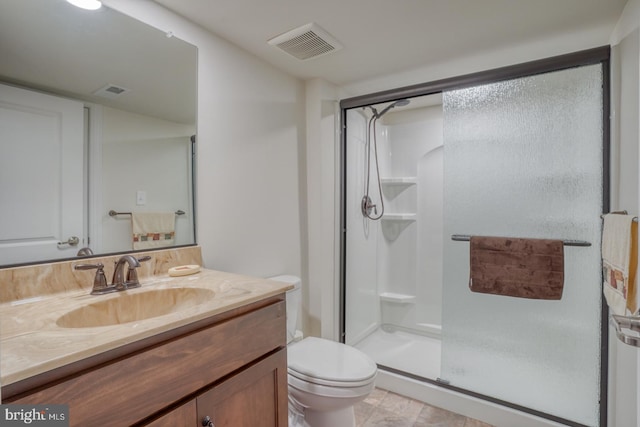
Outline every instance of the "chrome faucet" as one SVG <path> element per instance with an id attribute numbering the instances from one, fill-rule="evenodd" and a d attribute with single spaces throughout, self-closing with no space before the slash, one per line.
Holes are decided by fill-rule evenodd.
<path id="1" fill-rule="evenodd" d="M 136 258 L 131 255 L 124 255 L 116 261 L 111 285 L 108 285 L 104 271 L 104 265 L 100 263 L 96 264 L 79 264 L 74 266 L 74 270 L 82 270 L 97 269 L 91 294 L 104 294 L 139 287 L 140 285 L 135 268 L 140 267 L 140 262 L 151 260 L 150 256 Z M 125 265 L 128 266 L 126 276 L 124 271 Z"/>
<path id="2" fill-rule="evenodd" d="M 138 287 L 140 286 L 139 282 L 135 273 L 135 268 L 140 267 L 139 261 L 131 255 L 123 255 L 115 264 L 112 282 L 112 286 L 119 290 L 121 290 Z M 128 264 L 128 269 L 126 277 L 124 271 L 125 264 Z M 130 280 L 124 280 L 127 276 Z M 133 274 L 130 272 L 133 271 Z"/>

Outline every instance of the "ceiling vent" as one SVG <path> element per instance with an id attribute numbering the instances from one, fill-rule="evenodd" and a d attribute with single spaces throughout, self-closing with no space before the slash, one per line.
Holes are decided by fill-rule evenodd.
<path id="1" fill-rule="evenodd" d="M 114 99 L 130 91 L 130 90 L 113 84 L 109 84 L 93 92 L 94 95 L 100 96 L 105 98 Z"/>
<path id="2" fill-rule="evenodd" d="M 301 60 L 306 60 L 327 54 L 342 49 L 342 45 L 326 31 L 314 23 L 309 23 L 280 35 L 269 40 L 268 43 L 278 47 L 287 53 Z"/>

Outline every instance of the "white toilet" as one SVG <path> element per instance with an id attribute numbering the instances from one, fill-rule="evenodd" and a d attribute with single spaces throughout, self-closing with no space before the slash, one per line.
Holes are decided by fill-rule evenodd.
<path id="1" fill-rule="evenodd" d="M 287 320 L 289 411 L 289 425 L 311 427 L 355 427 L 355 419 L 353 406 L 367 397 L 373 389 L 377 370 L 376 364 L 366 355 L 353 347 L 333 341 L 314 337 L 302 338 L 301 332 L 297 330 L 301 299 L 300 278 L 293 276 L 276 276 L 269 279 L 292 284 L 295 288 L 287 292 Z"/>

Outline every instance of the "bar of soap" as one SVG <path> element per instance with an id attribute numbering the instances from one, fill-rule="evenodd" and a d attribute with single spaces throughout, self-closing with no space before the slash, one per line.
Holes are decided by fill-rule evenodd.
<path id="1" fill-rule="evenodd" d="M 176 277 L 189 275 L 197 273 L 202 269 L 199 265 L 183 265 L 179 266 L 173 267 L 168 270 L 169 276 Z"/>

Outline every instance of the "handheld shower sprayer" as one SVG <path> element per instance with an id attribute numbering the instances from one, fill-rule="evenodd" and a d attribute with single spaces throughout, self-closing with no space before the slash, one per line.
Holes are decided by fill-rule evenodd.
<path id="1" fill-rule="evenodd" d="M 405 106 L 410 103 L 410 99 L 400 99 L 390 104 L 379 113 L 376 108 L 372 106 L 368 106 L 372 112 L 372 116 L 368 121 L 365 148 L 366 152 L 365 157 L 366 168 L 365 175 L 365 194 L 361 202 L 361 210 L 363 215 L 367 218 L 373 220 L 377 220 L 381 219 L 384 213 L 384 202 L 382 193 L 377 150 L 376 127 L 376 121 L 380 118 L 392 108 Z M 376 203 L 375 205 L 369 195 L 369 185 L 371 174 L 371 134 L 373 134 L 373 145 L 379 198 L 381 207 L 379 214 Z"/>

